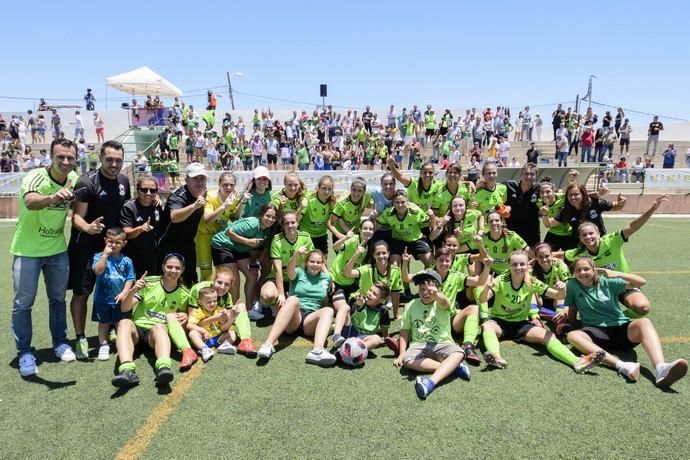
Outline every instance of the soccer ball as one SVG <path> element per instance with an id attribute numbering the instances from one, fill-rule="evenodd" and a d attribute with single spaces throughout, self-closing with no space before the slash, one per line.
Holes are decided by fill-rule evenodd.
<path id="1" fill-rule="evenodd" d="M 348 365 L 353 366 L 358 366 L 364 364 L 368 354 L 368 351 L 365 344 L 362 339 L 355 337 L 351 337 L 346 340 L 340 348 L 340 354 L 343 362 Z"/>

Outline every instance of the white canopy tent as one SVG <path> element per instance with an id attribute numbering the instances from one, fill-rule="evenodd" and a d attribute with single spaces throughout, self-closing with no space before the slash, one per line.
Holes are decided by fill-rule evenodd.
<path id="1" fill-rule="evenodd" d="M 166 96 L 170 97 L 177 96 L 182 96 L 182 91 L 174 85 L 147 67 L 143 66 L 134 70 L 107 78 L 105 84 L 126 93 L 134 95 L 139 95 Z"/>

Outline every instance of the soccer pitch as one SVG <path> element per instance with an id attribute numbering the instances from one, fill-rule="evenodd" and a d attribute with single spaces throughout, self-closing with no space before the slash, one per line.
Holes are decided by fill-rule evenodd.
<path id="1" fill-rule="evenodd" d="M 33 311 L 34 341 L 41 370 L 36 380 L 23 381 L 18 374 L 10 323 L 12 292 L 9 247 L 15 224 L 3 221 L 0 225 L 0 248 L 7 261 L 0 277 L 5 313 L 0 316 L 0 355 L 3 370 L 0 374 L 0 450 L 2 458 L 227 458 L 605 458 L 688 458 L 690 451 L 690 376 L 676 383 L 670 391 L 655 388 L 649 361 L 640 345 L 635 352 L 644 369 L 638 383 L 628 383 L 611 369 L 602 368 L 581 376 L 548 356 L 542 348 L 503 342 L 502 351 L 510 365 L 506 370 L 490 371 L 473 366 L 471 382 L 452 379 L 438 388 L 425 402 L 416 397 L 413 386 L 414 375 L 396 370 L 390 350 L 378 348 L 362 368 L 320 368 L 303 363 L 311 343 L 302 338 L 283 337 L 274 357 L 264 365 L 241 356 L 217 356 L 206 364 L 199 362 L 186 375 L 176 372 L 170 391 L 161 393 L 153 384 L 153 364 L 148 353 L 137 358 L 141 385 L 123 393 L 110 385 L 117 359 L 59 364 L 51 351 L 46 298 L 41 286 Z M 690 325 L 687 300 L 690 277 L 690 218 L 653 218 L 624 246 L 630 269 L 648 279 L 644 290 L 652 303 L 651 317 L 658 331 L 667 360 L 690 357 Z M 268 325 L 251 323 L 257 346 L 268 335 Z M 632 218 L 611 218 L 606 221 L 608 231 L 616 231 Z M 92 348 L 96 346 L 96 324 L 87 321 L 87 333 Z"/>

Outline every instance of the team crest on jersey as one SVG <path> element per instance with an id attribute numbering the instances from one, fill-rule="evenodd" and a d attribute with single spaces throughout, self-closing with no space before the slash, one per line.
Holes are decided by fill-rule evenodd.
<path id="1" fill-rule="evenodd" d="M 160 210 L 156 209 L 154 211 L 154 221 L 159 221 L 159 211 Z"/>
<path id="2" fill-rule="evenodd" d="M 123 184 L 119 184 L 119 195 L 121 196 L 125 196 L 125 189 Z"/>

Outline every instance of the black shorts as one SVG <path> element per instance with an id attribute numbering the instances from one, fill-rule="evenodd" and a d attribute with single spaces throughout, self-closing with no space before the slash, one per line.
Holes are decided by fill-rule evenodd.
<path id="1" fill-rule="evenodd" d="M 69 247 L 68 253 L 69 257 L 69 270 L 68 289 L 72 290 L 74 295 L 88 295 L 92 293 L 95 285 L 96 277 L 92 269 L 92 263 L 95 252 L 85 251 L 75 245 Z"/>
<path id="2" fill-rule="evenodd" d="M 212 259 L 214 266 L 218 266 L 226 264 L 237 263 L 242 260 L 249 259 L 250 255 L 249 253 L 236 252 L 229 249 L 223 248 L 219 249 L 212 247 L 211 249 Z"/>
<path id="3" fill-rule="evenodd" d="M 391 230 L 389 229 L 387 230 L 376 230 L 373 235 L 371 239 L 372 242 L 384 241 L 389 242 L 392 240 Z"/>
<path id="4" fill-rule="evenodd" d="M 298 329 L 294 332 L 297 334 L 304 336 L 306 335 L 304 331 L 304 323 L 307 317 L 316 312 L 314 311 L 308 311 L 302 310 L 301 308 L 299 309 L 300 315 L 300 323 Z"/>
<path id="5" fill-rule="evenodd" d="M 319 249 L 327 258 L 328 254 L 328 235 L 326 234 L 327 235 L 317 236 L 312 236 L 311 238 L 315 249 Z"/>
<path id="6" fill-rule="evenodd" d="M 435 129 L 433 128 L 427 128 L 425 131 L 425 135 L 428 136 L 432 136 L 434 133 Z"/>
<path id="7" fill-rule="evenodd" d="M 467 296 L 467 290 L 463 290 L 457 292 L 455 300 L 456 309 L 461 310 L 470 305 L 478 303 L 475 301 L 470 300 Z"/>
<path id="8" fill-rule="evenodd" d="M 370 158 L 364 157 L 362 160 L 362 164 L 367 165 L 373 165 L 374 163 L 374 158 Z"/>
<path id="9" fill-rule="evenodd" d="M 267 163 L 270 164 L 277 164 L 277 155 L 275 155 L 267 154 Z"/>
<path id="10" fill-rule="evenodd" d="M 638 292 L 642 292 L 640 288 L 629 288 L 631 289 L 627 289 L 620 294 L 619 294 L 618 298 L 619 302 L 623 303 L 624 305 L 628 306 L 628 303 L 625 301 L 626 297 L 633 293 Z"/>
<path id="11" fill-rule="evenodd" d="M 549 243 L 554 250 L 567 250 L 576 248 L 578 244 L 578 241 L 570 235 L 557 235 L 550 232 L 547 232 L 544 238 L 544 242 Z"/>
<path id="12" fill-rule="evenodd" d="M 635 348 L 638 344 L 629 340 L 628 335 L 628 330 L 630 323 L 629 322 L 622 325 L 605 327 L 587 326 L 579 329 L 591 337 L 591 338 L 594 343 L 606 350 L 612 349 L 617 350 L 629 350 Z"/>
<path id="13" fill-rule="evenodd" d="M 411 242 L 405 242 L 400 240 L 394 239 L 390 239 L 391 245 L 390 243 L 391 254 L 402 255 L 405 249 L 414 257 L 418 259 L 423 255 L 431 252 L 431 247 L 424 238 Z"/>
<path id="14" fill-rule="evenodd" d="M 358 290 L 359 284 L 355 281 L 351 285 L 345 286 L 334 283 L 334 290 L 329 299 L 331 303 L 341 300 L 348 302 L 352 294 Z"/>
<path id="15" fill-rule="evenodd" d="M 525 336 L 531 328 L 536 326 L 528 321 L 508 321 L 497 318 L 494 318 L 490 320 L 493 321 L 501 328 L 502 332 L 501 338 L 518 342 L 523 340 Z"/>
<path id="16" fill-rule="evenodd" d="M 140 327 L 135 325 L 139 338 L 139 342 L 134 345 L 138 346 L 142 346 L 149 347 L 149 338 L 151 333 L 151 329 L 144 329 Z"/>
<path id="17" fill-rule="evenodd" d="M 630 144 L 630 139 L 628 138 L 624 139 L 620 139 L 619 142 L 620 146 L 626 145 L 629 146 Z"/>

